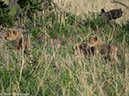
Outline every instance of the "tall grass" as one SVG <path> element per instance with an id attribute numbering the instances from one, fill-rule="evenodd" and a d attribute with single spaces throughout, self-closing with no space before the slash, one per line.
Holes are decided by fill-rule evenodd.
<path id="1" fill-rule="evenodd" d="M 28 54 L 22 54 L 19 52 L 15 55 L 14 48 L 14 43 L 5 42 L 0 44 L 0 53 L 1 51 L 0 58 L 0 93 L 28 93 L 32 96 L 78 96 L 78 95 L 85 96 L 129 96 L 129 68 L 128 53 L 125 58 L 119 58 L 120 62 L 119 64 L 114 61 L 106 61 L 101 58 L 90 59 L 79 56 L 72 53 L 76 43 L 85 41 L 93 34 L 97 35 L 99 38 L 109 44 L 114 43 L 120 45 L 121 52 L 124 54 L 129 51 L 129 34 L 128 23 L 120 25 L 112 21 L 104 26 L 98 26 L 96 22 L 93 22 L 92 26 L 89 24 L 84 27 L 80 23 L 77 27 L 76 17 L 66 17 L 60 13 L 58 10 L 48 16 L 44 13 L 42 13 L 43 18 L 37 18 L 37 20 L 42 21 L 44 25 L 42 26 L 32 26 L 29 28 L 31 40 L 35 47 L 32 51 L 33 59 L 28 56 Z M 39 36 L 43 33 L 46 33 L 46 38 L 41 44 L 37 44 Z M 86 16 L 86 13 L 84 16 L 87 22 L 95 19 L 96 15 L 97 14 Z M 61 43 L 57 46 L 52 45 L 51 39 L 55 40 L 59 40 Z M 25 23 L 30 21 L 26 21 Z"/>

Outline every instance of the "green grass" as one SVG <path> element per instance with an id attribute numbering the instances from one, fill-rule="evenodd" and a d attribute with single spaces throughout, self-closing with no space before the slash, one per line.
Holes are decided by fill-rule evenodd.
<path id="1" fill-rule="evenodd" d="M 11 93 L 15 92 L 16 93 L 28 93 L 32 96 L 62 96 L 66 95 L 71 96 L 99 96 L 103 95 L 108 96 L 128 96 L 129 93 L 128 88 L 128 67 L 129 69 L 128 62 L 125 61 L 125 58 L 118 58 L 122 63 L 117 63 L 113 61 L 111 62 L 107 61 L 107 62 L 100 58 L 94 59 L 89 59 L 78 56 L 74 55 L 76 54 L 72 54 L 74 47 L 76 43 L 85 41 L 93 34 L 99 36 L 99 38 L 107 43 L 115 43 L 119 45 L 123 54 L 129 51 L 129 33 L 128 24 L 120 26 L 113 21 L 112 21 L 104 26 L 99 26 L 98 20 L 97 22 L 88 23 L 92 20 L 86 16 L 86 26 L 77 23 L 76 21 L 78 17 L 75 16 L 71 17 L 66 17 L 58 11 L 53 13 L 48 16 L 44 14 L 42 19 L 37 17 L 37 21 L 38 20 L 43 22 L 43 26 L 34 26 L 36 27 L 31 26 L 29 29 L 31 40 L 35 47 L 32 51 L 32 53 L 34 60 L 33 60 L 26 54 L 22 55 L 19 51 L 17 55 L 14 52 L 14 47 L 12 43 L 11 44 L 7 42 L 0 45 L 1 50 L 0 59 L 0 92 Z M 39 36 L 43 33 L 47 33 L 47 38 L 41 45 L 37 44 Z M 61 42 L 61 46 L 52 47 L 51 42 L 50 44 L 50 39 L 57 39 Z M 93 20 L 96 20 L 95 15 L 97 14 L 93 14 Z"/>

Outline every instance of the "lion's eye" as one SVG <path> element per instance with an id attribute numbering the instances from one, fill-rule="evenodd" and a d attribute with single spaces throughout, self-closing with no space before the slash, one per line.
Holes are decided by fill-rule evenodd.
<path id="1" fill-rule="evenodd" d="M 9 34 L 8 35 L 9 37 Z"/>

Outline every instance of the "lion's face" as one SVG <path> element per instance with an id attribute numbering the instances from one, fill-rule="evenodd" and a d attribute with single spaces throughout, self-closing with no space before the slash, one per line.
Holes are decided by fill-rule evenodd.
<path id="1" fill-rule="evenodd" d="M 97 36 L 93 35 L 89 38 L 89 39 L 87 43 L 87 46 L 92 47 L 96 45 L 97 40 Z"/>
<path id="2" fill-rule="evenodd" d="M 9 41 L 12 40 L 16 40 L 17 36 L 18 35 L 16 30 L 12 29 L 14 30 L 10 30 L 5 37 L 5 39 Z"/>

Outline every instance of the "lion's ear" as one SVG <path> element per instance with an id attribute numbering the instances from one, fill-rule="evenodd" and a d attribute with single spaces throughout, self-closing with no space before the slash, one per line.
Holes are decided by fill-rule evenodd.
<path id="1" fill-rule="evenodd" d="M 101 12 L 104 13 L 105 13 L 105 11 L 102 7 Z"/>
<path id="2" fill-rule="evenodd" d="M 97 41 L 97 36 L 95 36 L 94 39 L 94 41 Z"/>
<path id="3" fill-rule="evenodd" d="M 100 16 L 104 13 L 105 13 L 105 11 L 102 7 L 101 11 Z"/>
<path id="4" fill-rule="evenodd" d="M 16 35 L 17 35 L 17 31 L 15 30 L 13 30 L 13 34 Z"/>

